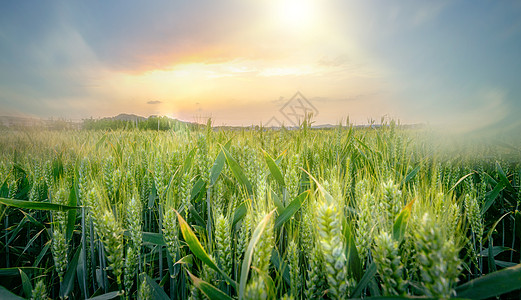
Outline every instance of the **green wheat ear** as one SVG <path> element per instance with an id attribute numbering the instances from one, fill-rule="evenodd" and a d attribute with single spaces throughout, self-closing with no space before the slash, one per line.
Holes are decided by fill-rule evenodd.
<path id="1" fill-rule="evenodd" d="M 241 261 L 243 255 L 246 250 L 247 247 L 250 240 L 251 234 L 251 227 L 255 225 L 252 224 L 252 214 L 251 212 L 247 212 L 245 217 L 243 219 L 242 223 L 241 223 L 236 245 L 236 259 L 237 261 Z"/>
<path id="2" fill-rule="evenodd" d="M 386 208 L 385 211 L 387 221 L 392 223 L 394 220 L 394 216 L 398 215 L 403 205 L 401 197 L 402 193 L 399 189 L 399 186 L 395 184 L 391 179 L 381 184 L 381 188 L 383 196 L 382 203 L 384 203 Z"/>
<path id="3" fill-rule="evenodd" d="M 142 276 L 143 278 L 139 286 L 138 291 L 137 299 L 142 300 L 151 300 L 153 299 L 152 290 L 146 279 L 146 276 Z"/>
<path id="4" fill-rule="evenodd" d="M 31 300 L 45 300 L 49 299 L 48 296 L 46 289 L 46 286 L 43 280 L 41 278 L 37 283 L 32 292 Z"/>
<path id="5" fill-rule="evenodd" d="M 179 239 L 178 232 L 177 217 L 174 209 L 166 209 L 165 207 L 163 218 L 163 236 L 165 241 L 167 245 L 167 249 L 172 259 L 173 263 L 177 262 L 176 261 L 177 255 L 179 247 Z"/>
<path id="6" fill-rule="evenodd" d="M 470 224 L 471 229 L 477 240 L 477 242 L 481 244 L 483 239 L 484 226 L 480 207 L 478 202 L 476 198 L 472 197 L 468 194 L 466 194 L 464 200 L 464 204 L 467 218 Z"/>
<path id="7" fill-rule="evenodd" d="M 297 243 L 295 240 L 291 240 L 288 246 L 287 251 L 289 266 L 290 275 L 291 289 L 291 296 L 298 300 L 301 288 L 301 282 L 302 280 L 300 270 L 300 264 L 299 260 L 300 254 L 299 248 Z"/>
<path id="8" fill-rule="evenodd" d="M 270 218 L 262 235 L 259 241 L 256 246 L 253 257 L 253 266 L 254 266 L 264 273 L 268 273 L 269 269 L 271 255 L 273 247 L 275 242 L 274 233 L 274 223 L 273 218 Z"/>
<path id="9" fill-rule="evenodd" d="M 185 217 L 188 218 L 189 214 L 189 208 L 191 204 L 191 189 L 190 185 L 191 175 L 191 171 L 187 171 L 182 175 L 181 180 L 181 184 L 179 188 L 179 193 L 178 195 L 181 200 L 181 204 L 183 205 L 185 214 Z"/>
<path id="10" fill-rule="evenodd" d="M 16 194 L 18 190 L 18 181 L 15 179 L 11 179 L 8 184 L 8 198 L 15 198 Z"/>
<path id="11" fill-rule="evenodd" d="M 232 272 L 232 252 L 231 233 L 231 229 L 229 225 L 229 220 L 220 213 L 219 212 L 215 222 L 215 235 L 216 249 L 215 253 L 218 263 L 222 269 L 226 274 L 230 276 Z"/>
<path id="12" fill-rule="evenodd" d="M 111 212 L 107 211 L 106 210 L 99 221 L 99 227 L 98 234 L 100 235 L 103 245 L 105 248 L 110 267 L 111 267 L 113 272 L 116 277 L 118 284 L 121 284 L 121 276 L 123 272 L 124 262 L 124 253 L 123 234 L 123 230 L 120 225 L 116 220 L 114 216 Z"/>
<path id="13" fill-rule="evenodd" d="M 377 206 L 375 210 L 375 199 L 372 193 L 366 191 L 358 200 L 358 208 L 359 212 L 357 222 L 357 229 L 355 239 L 356 245 L 362 264 L 364 264 L 368 256 L 368 252 L 370 248 L 372 241 L 372 233 L 374 229 L 375 225 L 375 219 L 373 215 L 376 209 L 377 213 L 381 211 Z"/>
<path id="14" fill-rule="evenodd" d="M 403 280 L 404 272 L 404 267 L 401 261 L 401 257 L 399 254 L 399 245 L 398 241 L 394 240 L 390 234 L 384 231 L 375 237 L 375 244 L 373 254 L 373 259 L 377 265 L 377 269 L 383 284 L 382 285 L 382 290 L 384 291 L 384 295 L 405 295 L 405 281 Z"/>
<path id="15" fill-rule="evenodd" d="M 130 295 L 130 293 L 135 281 L 137 273 L 137 268 L 139 261 L 139 253 L 134 246 L 128 246 L 125 258 L 124 273 L 124 284 L 127 295 Z"/>
<path id="16" fill-rule="evenodd" d="M 347 263 L 344 248 L 344 243 L 342 239 L 342 234 L 341 217 L 337 207 L 334 203 L 329 204 L 324 201 L 323 203 L 318 205 L 316 209 L 318 237 L 325 264 L 326 277 L 328 283 L 330 296 L 334 299 L 344 299 L 347 295 L 348 291 L 347 272 L 346 268 Z"/>
<path id="17" fill-rule="evenodd" d="M 461 263 L 458 257 L 459 248 L 458 250 L 453 239 L 443 234 L 442 226 L 433 220 L 427 212 L 419 222 L 419 227 L 415 235 L 417 251 L 416 258 L 420 270 L 421 284 L 424 289 L 425 295 L 430 297 L 449 298 L 455 295 L 454 289 L 461 271 Z"/>
<path id="18" fill-rule="evenodd" d="M 127 246 L 125 258 L 124 273 L 124 284 L 127 294 L 130 295 L 130 292 L 133 286 L 138 273 L 137 271 L 140 257 L 143 236 L 142 223 L 142 206 L 140 201 L 137 196 L 133 196 L 127 202 L 126 217 L 127 229 L 130 234 L 130 238 L 126 246 Z M 137 194 L 136 190 L 133 194 Z"/>
<path id="19" fill-rule="evenodd" d="M 65 238 L 65 234 L 64 230 L 58 227 L 53 230 L 52 251 L 53 256 L 55 263 L 55 267 L 59 277 L 61 283 L 63 281 L 63 277 L 68 263 L 68 256 L 67 254 L 68 250 L 68 246 Z"/>
<path id="20" fill-rule="evenodd" d="M 308 266 L 306 286 L 307 288 L 304 292 L 307 299 L 314 299 L 322 296 L 327 288 L 327 284 L 326 280 L 322 252 L 318 246 L 312 248 L 309 257 L 308 262 Z"/>
<path id="21" fill-rule="evenodd" d="M 314 218 L 309 209 L 303 214 L 303 221 L 301 225 L 299 233 L 301 241 L 302 254 L 305 258 L 307 269 L 305 273 L 306 275 L 304 294 L 306 299 L 314 299 L 321 296 L 327 288 L 327 284 L 325 278 L 323 258 L 322 252 L 316 240 L 317 238 L 314 224 L 313 222 Z"/>
<path id="22" fill-rule="evenodd" d="M 66 239 L 67 218 L 67 213 L 62 211 L 56 211 L 52 213 L 53 220 L 52 229 L 53 238 L 51 250 L 55 263 L 55 267 L 61 283 L 68 263 L 68 243 Z M 65 188 L 65 182 L 60 182 L 52 198 L 52 202 L 56 204 L 67 205 L 68 201 L 68 194 Z"/>

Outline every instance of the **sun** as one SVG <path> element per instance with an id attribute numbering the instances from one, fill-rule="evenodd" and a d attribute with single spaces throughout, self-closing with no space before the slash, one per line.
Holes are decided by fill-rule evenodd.
<path id="1" fill-rule="evenodd" d="M 285 0 L 287 1 L 281 1 L 280 13 L 280 17 L 284 19 L 287 22 L 293 24 L 302 24 L 307 22 L 313 18 L 313 7 L 311 1 Z"/>
<path id="2" fill-rule="evenodd" d="M 273 1 L 274 9 L 274 13 L 278 23 L 283 26 L 289 29 L 302 29 L 311 26 L 315 23 L 317 10 L 318 8 L 314 0 L 284 0 L 280 1 Z"/>

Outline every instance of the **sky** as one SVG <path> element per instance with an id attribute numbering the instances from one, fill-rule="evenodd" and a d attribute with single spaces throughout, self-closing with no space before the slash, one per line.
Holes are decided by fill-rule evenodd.
<path id="1" fill-rule="evenodd" d="M 64 118 L 77 120 L 129 113 L 141 115 L 164 115 L 187 121 L 203 122 L 210 116 L 216 125 L 255 125 L 276 122 L 289 124 L 306 112 L 313 112 L 315 124 L 337 124 L 347 119 L 359 125 L 382 118 L 395 119 L 405 124 L 422 123 L 440 125 L 467 131 L 521 128 L 521 1 L 429 1 L 263 0 L 131 1 L 125 0 L 93 1 L 2 1 L 0 12 L 0 115 L 18 115 L 45 118 Z"/>

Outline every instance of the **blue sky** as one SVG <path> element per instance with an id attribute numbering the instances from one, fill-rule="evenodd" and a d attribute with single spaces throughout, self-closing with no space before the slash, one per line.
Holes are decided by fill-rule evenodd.
<path id="1" fill-rule="evenodd" d="M 318 110 L 317 123 L 336 123 L 348 116 L 357 123 L 364 123 L 371 118 L 379 120 L 382 115 L 400 119 L 404 123 L 425 123 L 447 125 L 464 131 L 502 128 L 516 129 L 521 127 L 521 73 L 521 1 L 412 1 L 226 0 L 222 1 L 83 1 L 11 1 L 2 3 L 0 11 L 0 115 L 26 115 L 40 117 L 64 117 L 76 119 L 115 115 L 122 112 L 142 115 L 163 114 L 190 121 L 212 117 L 217 124 L 244 125 L 264 123 L 274 116 L 280 119 L 279 108 L 299 90 Z"/>

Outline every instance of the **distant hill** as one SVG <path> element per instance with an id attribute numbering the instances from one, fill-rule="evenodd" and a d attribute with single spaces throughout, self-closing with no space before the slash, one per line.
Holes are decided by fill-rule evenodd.
<path id="1" fill-rule="evenodd" d="M 147 119 L 147 118 L 133 114 L 128 114 L 122 113 L 114 117 L 108 117 L 103 119 L 109 119 L 127 121 L 143 121 Z"/>

